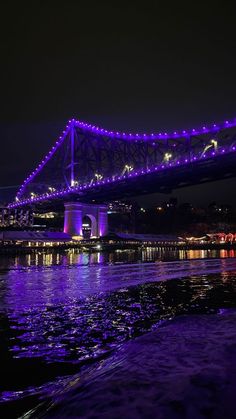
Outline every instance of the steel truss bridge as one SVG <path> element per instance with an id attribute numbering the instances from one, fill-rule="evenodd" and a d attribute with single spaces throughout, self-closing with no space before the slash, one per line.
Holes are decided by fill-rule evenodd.
<path id="1" fill-rule="evenodd" d="M 18 208 L 42 205 L 55 205 L 69 201 L 88 202 L 104 202 L 144 194 L 158 192 L 169 192 L 173 189 L 209 181 L 236 176 L 236 119 L 209 126 L 204 126 L 200 129 L 185 130 L 180 132 L 151 134 L 137 134 L 117 132 L 113 132 L 73 119 L 68 124 L 60 137 L 40 163 L 24 181 L 18 192 L 14 202 L 9 204 L 9 208 Z"/>

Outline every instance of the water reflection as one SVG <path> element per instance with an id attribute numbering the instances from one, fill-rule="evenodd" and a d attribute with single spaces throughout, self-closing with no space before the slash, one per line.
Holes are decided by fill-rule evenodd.
<path id="1" fill-rule="evenodd" d="M 81 253 L 73 249 L 66 253 L 40 253 L 1 259 L 0 280 L 0 314 L 1 348 L 0 367 L 14 372 L 14 377 L 9 374 L 2 384 L 0 400 L 16 399 L 28 394 L 42 393 L 38 386 L 45 385 L 59 376 L 64 376 L 76 371 L 88 361 L 93 362 L 100 357 L 108 356 L 120 343 L 153 329 L 162 321 L 181 314 L 198 313 L 209 313 L 236 306 L 236 261 L 233 257 L 234 251 L 221 252 L 213 251 L 178 251 L 178 261 L 175 253 L 161 249 L 146 248 L 139 252 L 134 251 L 107 253 Z M 215 259 L 216 255 L 221 255 L 222 259 Z M 150 263 L 139 263 L 144 260 Z"/>
<path id="2" fill-rule="evenodd" d="M 181 314 L 192 313 L 211 313 L 223 308 L 236 307 L 236 277 L 234 272 L 214 275 L 195 275 L 177 281 L 173 280 L 164 282 L 143 284 L 133 287 L 124 287 L 110 293 L 90 295 L 82 299 L 75 298 L 62 304 L 52 304 L 51 295 L 56 292 L 66 295 L 68 285 L 76 298 L 78 286 L 68 277 L 69 283 L 61 281 L 55 290 L 53 277 L 46 277 L 42 286 L 40 277 L 31 281 L 19 281 L 13 277 L 6 288 L 5 303 L 7 304 L 0 318 L 0 325 L 4 335 L 3 354 L 1 361 L 10 370 L 14 364 L 15 380 L 4 383 L 2 399 L 20 397 L 15 391 L 20 390 L 25 394 L 44 382 L 50 372 L 50 380 L 66 371 L 61 365 L 80 365 L 89 360 L 94 360 L 107 354 L 122 342 L 151 330 L 163 319 L 169 319 Z M 27 295 L 27 304 L 15 305 L 13 299 L 17 295 L 21 298 Z M 95 280 L 101 286 L 102 279 L 100 267 Z M 37 304 L 29 297 L 37 293 L 41 304 Z M 34 365 L 35 375 L 30 369 L 32 357 L 35 361 Z M 23 359 L 25 371 L 22 377 L 22 363 Z M 42 370 L 42 366 L 47 366 L 47 372 Z"/>
<path id="3" fill-rule="evenodd" d="M 234 258 L 236 256 L 235 251 L 234 249 L 227 250 L 221 249 L 220 252 L 220 257 L 223 258 Z"/>
<path id="4" fill-rule="evenodd" d="M 98 259 L 102 261 L 102 255 L 98 254 L 94 254 L 89 263 L 88 254 L 75 254 L 74 264 L 66 265 L 67 259 L 62 259 L 59 264 L 52 266 L 45 265 L 45 258 L 42 259 L 42 265 L 27 267 L 19 265 L 17 269 L 10 269 L 8 272 L 4 271 L 0 272 L 0 312 L 5 310 L 5 305 L 9 308 L 20 311 L 26 307 L 38 306 L 43 306 L 49 304 L 67 303 L 76 299 L 82 299 L 87 297 L 92 294 L 96 294 L 113 291 L 122 287 L 132 286 L 143 283 L 158 281 L 158 282 L 172 278 L 180 278 L 186 276 L 202 275 L 220 271 L 225 272 L 236 269 L 236 259 L 209 259 L 166 262 L 158 261 L 157 263 L 141 264 L 113 264 L 95 263 Z M 38 263 L 40 262 L 40 255 Z"/>
<path id="5" fill-rule="evenodd" d="M 228 250 L 224 249 L 214 250 L 173 250 L 162 248 L 145 247 L 145 248 L 138 250 L 118 250 L 111 252 L 104 252 L 82 253 L 77 249 L 73 249 L 63 252 L 47 251 L 49 252 L 41 252 L 24 255 L 11 256 L 7 256 L 0 255 L 0 269 L 12 267 L 18 268 L 21 267 L 63 265 L 61 266 L 76 265 L 101 264 L 109 263 L 111 264 L 120 263 L 133 263 L 138 261 L 143 262 L 151 262 L 160 260 L 164 261 L 171 260 L 184 260 L 197 259 L 220 258 L 236 258 L 236 250 L 232 249 Z"/>

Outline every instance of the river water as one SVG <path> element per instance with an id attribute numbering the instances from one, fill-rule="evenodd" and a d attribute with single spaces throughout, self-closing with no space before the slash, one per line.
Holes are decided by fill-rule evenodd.
<path id="1" fill-rule="evenodd" d="M 236 308 L 236 260 L 234 251 L 170 251 L 147 248 L 141 251 L 117 251 L 113 253 L 80 253 L 74 250 L 64 253 L 49 253 L 35 254 L 13 257 L 0 256 L 0 295 L 1 371 L 5 371 L 0 380 L 0 409 L 6 417 L 18 417 L 44 399 L 67 386 L 70 377 L 94 366 L 102 359 L 108 358 L 124 343 L 157 328 L 162 323 L 183 314 L 204 314 L 217 313 L 224 308 Z"/>

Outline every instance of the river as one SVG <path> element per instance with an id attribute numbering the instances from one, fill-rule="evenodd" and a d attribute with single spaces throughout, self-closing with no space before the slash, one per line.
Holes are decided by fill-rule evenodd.
<path id="1" fill-rule="evenodd" d="M 0 295 L 1 371 L 7 371 L 1 378 L 0 409 L 6 417 L 18 417 L 41 401 L 68 386 L 68 380 L 76 374 L 80 374 L 99 363 L 103 359 L 109 358 L 125 343 L 156 329 L 164 322 L 182 315 L 209 314 L 236 307 L 236 260 L 234 251 L 169 251 L 162 249 L 147 248 L 140 251 L 117 251 L 113 253 L 80 253 L 74 249 L 64 253 L 50 253 L 32 254 L 13 257 L 0 256 Z"/>

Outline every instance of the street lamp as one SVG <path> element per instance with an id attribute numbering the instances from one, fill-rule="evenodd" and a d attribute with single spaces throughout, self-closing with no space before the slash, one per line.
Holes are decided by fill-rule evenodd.
<path id="1" fill-rule="evenodd" d="M 211 143 L 213 145 L 215 152 L 217 149 L 218 145 L 218 141 L 214 139 L 213 140 L 212 138 Z"/>
<path id="2" fill-rule="evenodd" d="M 51 192 L 55 192 L 56 190 L 56 189 L 52 187 L 48 187 L 48 190 Z"/>
<path id="3" fill-rule="evenodd" d="M 124 168 L 121 175 L 123 176 L 126 172 L 129 173 L 134 169 L 133 166 L 126 164 L 124 167 Z"/>
<path id="4" fill-rule="evenodd" d="M 102 179 L 103 177 L 103 176 L 97 173 L 94 174 L 96 175 L 94 175 L 97 181 Z"/>

